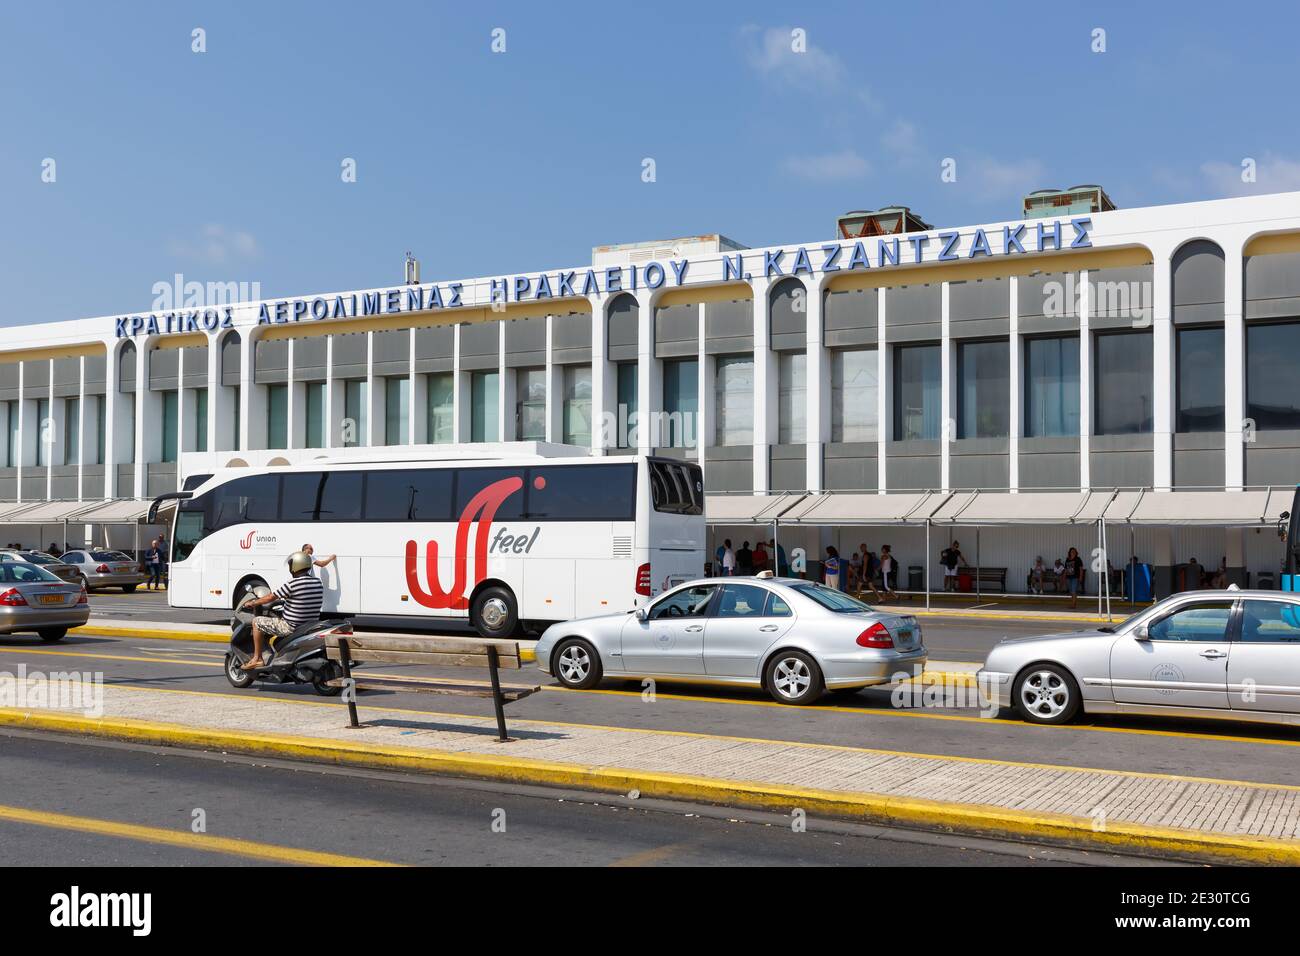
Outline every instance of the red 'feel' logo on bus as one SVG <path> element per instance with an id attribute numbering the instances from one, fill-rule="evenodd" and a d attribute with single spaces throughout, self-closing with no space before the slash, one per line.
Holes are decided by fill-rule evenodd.
<path id="1" fill-rule="evenodd" d="M 418 546 L 415 540 L 407 540 L 405 551 L 405 569 L 407 585 L 416 603 L 429 608 L 467 609 L 468 603 L 465 593 L 468 574 L 468 542 L 470 526 L 476 519 L 478 523 L 474 549 L 475 585 L 486 577 L 490 527 L 499 508 L 508 497 L 523 487 L 522 477 L 510 477 L 492 483 L 476 494 L 466 506 L 459 519 L 456 533 L 454 578 L 450 589 L 443 590 L 438 571 L 438 543 L 432 539 L 426 543 L 425 565 L 429 588 L 426 592 L 421 585 L 417 566 Z"/>

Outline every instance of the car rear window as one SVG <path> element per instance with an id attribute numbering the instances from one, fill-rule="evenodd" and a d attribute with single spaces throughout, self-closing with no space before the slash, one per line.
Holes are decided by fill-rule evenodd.
<path id="1" fill-rule="evenodd" d="M 14 584 L 23 583 L 62 583 L 58 577 L 40 567 L 31 564 L 13 563 L 0 564 L 0 583 Z"/>
<path id="2" fill-rule="evenodd" d="M 23 560 L 33 564 L 44 565 L 42 564 L 58 563 L 56 559 L 51 556 L 37 552 L 23 552 L 18 556 Z"/>
<path id="3" fill-rule="evenodd" d="M 129 556 L 119 551 L 96 551 L 91 553 L 91 558 L 96 561 L 127 561 L 131 560 Z"/>
<path id="4" fill-rule="evenodd" d="M 870 606 L 840 591 L 817 584 L 807 584 L 805 585 L 794 585 L 793 589 L 831 611 L 842 613 L 848 613 L 869 612 L 873 610 Z"/>

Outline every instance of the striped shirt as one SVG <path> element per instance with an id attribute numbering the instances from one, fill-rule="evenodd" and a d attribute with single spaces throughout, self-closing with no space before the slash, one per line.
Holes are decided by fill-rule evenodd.
<path id="1" fill-rule="evenodd" d="M 323 602 L 323 587 L 320 579 L 309 572 L 291 578 L 274 593 L 285 602 L 281 614 L 285 621 L 294 629 L 316 622 L 319 618 Z"/>

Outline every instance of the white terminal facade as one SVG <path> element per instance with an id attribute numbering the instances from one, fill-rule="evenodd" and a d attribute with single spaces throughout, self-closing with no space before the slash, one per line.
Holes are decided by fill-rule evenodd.
<path id="1" fill-rule="evenodd" d="M 935 229 L 907 212 L 871 216 L 869 229 L 786 246 L 747 248 L 718 235 L 596 248 L 590 265 L 526 274 L 428 282 L 276 300 L 208 304 L 6 328 L 0 355 L 0 496 L 15 538 L 27 503 L 151 498 L 216 465 L 288 463 L 350 447 L 478 442 L 542 441 L 582 445 L 598 456 L 654 451 L 701 462 L 719 538 L 771 537 L 754 524 L 789 511 L 784 544 L 892 547 L 904 567 L 923 564 L 921 526 L 929 522 L 933 551 L 963 527 L 982 524 L 979 561 L 1008 566 L 1007 589 L 1021 590 L 1028 561 L 1096 547 L 1093 518 L 1115 522 L 1109 551 L 1119 567 L 1130 552 L 1168 572 L 1193 555 L 1210 568 L 1226 558 L 1235 578 L 1276 570 L 1275 540 L 1265 528 L 1300 477 L 1300 192 L 1133 209 L 1078 205 L 1076 195 L 1037 204 L 1028 219 Z M 1119 530 L 1154 509 L 1171 517 L 1167 527 L 1139 520 L 1140 532 Z M 1205 526 L 1182 531 L 1189 505 Z M 962 546 L 973 561 L 973 531 Z"/>

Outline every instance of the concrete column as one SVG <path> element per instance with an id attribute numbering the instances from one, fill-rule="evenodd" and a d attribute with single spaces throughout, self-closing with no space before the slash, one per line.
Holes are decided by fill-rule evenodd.
<path id="1" fill-rule="evenodd" d="M 1152 534 L 1152 545 L 1153 551 L 1149 559 L 1153 569 L 1153 597 L 1159 599 L 1172 595 L 1174 584 L 1173 566 L 1175 562 L 1172 545 L 1172 534 L 1168 528 L 1155 528 Z"/>
<path id="2" fill-rule="evenodd" d="M 286 394 L 286 441 L 288 449 L 297 449 L 305 446 L 305 386 L 295 380 L 295 353 L 296 339 L 290 338 L 287 345 Z"/>
<path id="3" fill-rule="evenodd" d="M 498 405 L 498 441 L 513 441 L 517 439 L 516 421 L 517 417 L 516 403 L 517 389 L 517 380 L 514 369 L 507 369 L 505 361 L 505 322 L 500 320 L 497 324 L 498 336 L 498 388 L 499 392 Z"/>
<path id="4" fill-rule="evenodd" d="M 119 374 L 119 355 L 113 348 L 107 348 L 106 352 L 105 369 L 105 391 L 102 399 L 105 403 L 105 422 L 104 447 L 101 451 L 100 459 L 104 468 L 104 478 L 103 497 L 108 498 L 116 497 L 116 462 L 115 451 L 117 447 L 116 432 L 121 416 L 119 409 L 120 399 L 118 378 Z"/>
<path id="5" fill-rule="evenodd" d="M 197 426 L 206 430 L 206 448 L 211 452 L 226 450 L 220 436 L 223 430 L 218 425 L 228 421 L 234 416 L 232 396 L 228 395 L 221 379 L 221 354 L 217 337 L 209 337 L 207 355 L 208 359 L 206 377 L 208 394 L 207 419 Z"/>
<path id="6" fill-rule="evenodd" d="M 62 399 L 56 400 L 54 396 L 53 365 L 52 360 L 49 364 L 47 392 L 46 398 L 50 421 L 47 429 L 43 426 L 43 440 L 48 446 L 45 478 L 46 482 L 45 499 L 50 500 L 52 493 L 52 474 L 54 466 L 63 462 L 64 451 L 66 447 L 66 407 Z"/>
<path id="7" fill-rule="evenodd" d="M 655 357 L 654 334 L 653 296 L 649 290 L 640 290 L 634 293 L 637 303 L 638 331 L 638 409 L 637 450 L 643 454 L 647 454 L 662 443 L 663 439 L 659 434 L 659 413 L 662 409 L 662 362 Z"/>
<path id="8" fill-rule="evenodd" d="M 811 283 L 805 282 L 807 317 L 806 372 L 806 489 L 818 493 L 824 486 L 824 445 L 831 440 L 831 352 L 824 344 L 823 318 L 824 281 Z"/>
<path id="9" fill-rule="evenodd" d="M 1223 243 L 1224 261 L 1224 409 L 1225 424 L 1224 445 L 1224 486 L 1230 490 L 1239 490 L 1246 484 L 1245 443 L 1248 437 L 1253 439 L 1255 429 L 1245 430 L 1246 410 L 1245 326 L 1243 312 L 1244 280 L 1243 240 Z"/>
<path id="10" fill-rule="evenodd" d="M 562 409 L 563 367 L 555 364 L 553 360 L 553 316 L 547 316 L 545 346 L 545 441 L 550 442 L 562 441 L 563 433 Z M 593 398 L 592 402 L 593 414 L 593 446 L 600 445 L 600 433 L 603 421 L 602 407 L 597 401 L 595 393 L 597 375 L 593 356 Z"/>
<path id="11" fill-rule="evenodd" d="M 76 500 L 81 501 L 83 497 L 83 489 L 82 485 L 84 465 L 87 459 L 87 445 L 86 422 L 95 420 L 87 418 L 87 396 L 85 390 L 85 355 L 78 359 L 78 400 L 77 404 L 78 414 L 75 425 L 78 437 L 76 463 Z"/>
<path id="12" fill-rule="evenodd" d="M 887 441 L 892 428 L 891 416 L 892 406 L 892 364 L 889 360 L 889 351 L 886 339 L 887 318 L 885 289 L 881 288 L 876 291 L 878 299 L 877 367 L 878 378 L 877 414 L 878 438 L 877 442 L 878 482 L 879 493 L 887 493 Z"/>
<path id="13" fill-rule="evenodd" d="M 620 426 L 615 364 L 608 359 L 607 336 L 607 322 L 603 301 L 599 296 L 593 295 L 587 298 L 591 308 L 592 385 L 593 419 L 593 455 L 605 455 L 606 449 L 618 447 L 618 436 L 617 431 Z M 548 384 L 548 403 L 550 400 L 550 388 Z"/>
<path id="14" fill-rule="evenodd" d="M 1246 587 L 1246 559 L 1245 530 L 1240 528 L 1225 528 L 1224 554 L 1216 557 L 1226 557 L 1227 565 L 1227 580 L 1230 585 L 1234 583 L 1241 587 Z M 1203 559 L 1207 567 L 1218 567 L 1216 558 L 1208 557 Z"/>
<path id="15" fill-rule="evenodd" d="M 777 436 L 777 357 L 770 346 L 770 303 L 771 281 L 764 277 L 751 280 L 753 315 L 754 357 L 753 368 L 753 491 L 759 494 L 766 493 L 770 487 L 769 454 Z"/>
<path id="16" fill-rule="evenodd" d="M 454 443 L 468 443 L 472 436 L 470 412 L 470 372 L 461 369 L 460 355 L 461 325 L 454 326 L 454 362 L 453 367 L 454 387 L 453 402 L 454 406 L 453 425 Z"/>
<path id="17" fill-rule="evenodd" d="M 1172 315 L 1172 274 L 1171 249 L 1156 249 L 1154 253 L 1153 278 L 1153 313 L 1151 317 L 1153 341 L 1153 416 L 1154 486 L 1156 490 L 1170 490 L 1173 482 L 1174 384 L 1175 354 Z"/>
<path id="18" fill-rule="evenodd" d="M 950 490 L 950 456 L 952 442 L 957 438 L 955 367 L 954 345 L 950 336 L 950 283 L 944 281 L 941 285 L 941 403 L 942 422 L 941 427 L 940 480 L 941 490 Z"/>
<path id="19" fill-rule="evenodd" d="M 427 443 L 429 439 L 428 432 L 428 375 L 416 373 L 415 329 L 411 329 L 409 337 L 408 431 L 406 441 L 410 445 Z"/>
<path id="20" fill-rule="evenodd" d="M 1010 300 L 1009 337 L 1009 488 L 1013 492 L 1019 490 L 1019 472 L 1018 445 L 1023 433 L 1023 423 L 1024 419 L 1022 385 L 1024 380 L 1023 351 L 1018 319 L 1018 277 L 1012 276 L 1008 279 Z"/>
<path id="21" fill-rule="evenodd" d="M 252 330 L 241 339 L 240 360 L 240 385 L 238 398 L 240 407 L 237 450 L 247 450 L 253 447 L 252 440 L 265 432 L 265 412 L 264 399 L 259 402 L 258 388 L 254 383 L 254 363 L 256 343 Z M 256 428 L 252 420 L 255 411 L 261 412 L 261 422 L 260 429 Z"/>
<path id="22" fill-rule="evenodd" d="M 325 450 L 333 449 L 339 442 L 336 421 L 342 417 L 343 401 L 340 382 L 336 381 L 334 370 L 334 336 L 326 336 L 325 383 L 323 409 L 324 422 L 323 427 L 323 444 Z"/>
<path id="23" fill-rule="evenodd" d="M 162 402 L 160 393 L 155 392 L 149 388 L 149 359 L 154 347 L 154 340 L 147 339 L 137 345 L 135 416 L 134 497 L 145 498 L 147 464 L 158 460 L 161 456 L 162 422 Z"/>
<path id="24" fill-rule="evenodd" d="M 386 406 L 383 380 L 374 374 L 374 333 L 369 330 L 366 334 L 367 342 L 367 387 L 366 432 L 364 445 L 372 448 L 381 445 L 385 442 L 384 431 Z"/>
<path id="25" fill-rule="evenodd" d="M 1092 429 L 1092 407 L 1093 385 L 1091 337 L 1089 327 L 1091 303 L 1088 270 L 1078 272 L 1079 290 L 1079 378 L 1080 400 L 1079 429 L 1080 467 L 1080 489 L 1086 491 L 1090 486 L 1090 437 Z"/>
<path id="26" fill-rule="evenodd" d="M 707 334 L 705 302 L 699 305 L 699 342 L 697 352 L 697 379 L 698 411 L 696 419 L 690 428 L 694 435 L 696 456 L 701 468 L 705 467 L 705 449 L 715 443 L 714 430 L 714 419 L 715 364 L 713 358 L 706 353 Z M 704 480 L 707 488 L 707 474 Z"/>

